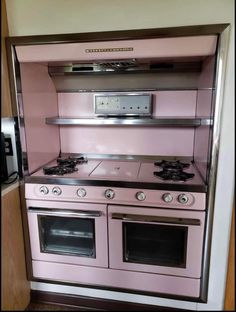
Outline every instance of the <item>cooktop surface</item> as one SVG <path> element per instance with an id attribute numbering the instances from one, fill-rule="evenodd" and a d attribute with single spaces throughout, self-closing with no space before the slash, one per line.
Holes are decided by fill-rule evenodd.
<path id="1" fill-rule="evenodd" d="M 74 169 L 68 173 L 60 172 L 58 174 L 54 174 L 49 170 L 49 174 L 47 174 L 47 169 L 60 167 L 62 165 L 56 160 L 48 164 L 30 176 L 34 178 L 43 178 L 45 184 L 48 178 L 51 184 L 52 178 L 57 183 L 68 183 L 70 184 L 78 182 L 82 183 L 83 180 L 92 181 L 104 181 L 131 182 L 141 184 L 163 185 L 182 186 L 199 186 L 203 189 L 205 185 L 194 164 L 190 162 L 173 162 L 163 165 L 163 162 L 158 162 L 151 160 L 125 160 L 93 159 L 86 159 L 86 160 L 72 165 Z M 184 179 L 182 177 L 184 172 Z"/>

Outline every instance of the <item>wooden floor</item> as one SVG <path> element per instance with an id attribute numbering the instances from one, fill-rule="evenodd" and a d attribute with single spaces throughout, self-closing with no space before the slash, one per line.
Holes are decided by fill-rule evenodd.
<path id="1" fill-rule="evenodd" d="M 97 309 L 93 309 L 81 307 L 72 307 L 68 306 L 51 304 L 41 303 L 30 303 L 26 309 L 26 311 L 94 311 L 98 311 Z"/>

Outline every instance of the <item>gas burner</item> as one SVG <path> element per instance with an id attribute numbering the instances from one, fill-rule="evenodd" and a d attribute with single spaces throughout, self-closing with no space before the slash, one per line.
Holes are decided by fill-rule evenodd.
<path id="1" fill-rule="evenodd" d="M 155 162 L 154 164 L 155 166 L 159 166 L 163 168 L 164 170 L 173 171 L 171 172 L 175 172 L 185 169 L 183 168 L 187 168 L 191 165 L 187 163 L 183 163 L 179 161 L 169 161 L 163 160 L 159 162 Z"/>
<path id="2" fill-rule="evenodd" d="M 190 179 L 194 177 L 194 174 L 192 173 L 187 173 L 180 170 L 171 171 L 164 169 L 163 170 L 158 172 L 154 172 L 154 175 L 159 177 L 164 180 L 181 181 L 185 182 L 185 181 Z"/>
<path id="3" fill-rule="evenodd" d="M 88 160 L 84 157 L 73 157 L 63 158 L 59 157 L 57 160 L 58 165 L 74 166 L 78 164 L 83 164 L 88 162 Z"/>
<path id="4" fill-rule="evenodd" d="M 72 173 L 78 171 L 78 170 L 75 166 L 69 165 L 68 166 L 64 165 L 57 165 L 59 166 L 45 167 L 44 166 L 43 171 L 45 175 L 63 175 L 68 173 Z"/>

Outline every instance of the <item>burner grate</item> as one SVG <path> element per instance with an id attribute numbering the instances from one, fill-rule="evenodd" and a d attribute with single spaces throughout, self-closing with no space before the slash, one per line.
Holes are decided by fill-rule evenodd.
<path id="1" fill-rule="evenodd" d="M 74 157 L 62 158 L 59 157 L 57 160 L 58 165 L 56 166 L 49 167 L 45 167 L 44 166 L 43 171 L 45 175 L 62 175 L 75 172 L 78 171 L 78 168 L 76 168 L 76 165 L 80 165 L 86 163 L 87 163 L 87 159 L 83 157 L 77 157 L 79 158 Z"/>
<path id="2" fill-rule="evenodd" d="M 163 180 L 181 181 L 185 182 L 185 181 L 193 178 L 195 174 L 191 173 L 188 173 L 183 171 L 184 168 L 189 168 L 190 164 L 186 163 L 183 163 L 179 161 L 169 161 L 164 160 L 156 162 L 153 164 L 160 167 L 164 170 L 160 171 L 155 171 L 153 174 L 158 177 L 159 177 Z"/>
<path id="3" fill-rule="evenodd" d="M 163 171 L 155 172 L 154 171 L 154 175 L 159 177 L 164 180 L 181 181 L 185 182 L 185 181 L 190 179 L 194 177 L 194 174 L 192 173 L 187 173 L 182 171 L 176 172 L 171 172 L 167 170 L 161 170 Z"/>
<path id="4" fill-rule="evenodd" d="M 191 165 L 188 163 L 183 163 L 179 161 L 167 161 L 163 160 L 159 162 L 155 162 L 154 164 L 155 166 L 159 166 L 163 168 L 163 169 L 170 170 L 184 170 L 182 169 L 187 168 Z"/>

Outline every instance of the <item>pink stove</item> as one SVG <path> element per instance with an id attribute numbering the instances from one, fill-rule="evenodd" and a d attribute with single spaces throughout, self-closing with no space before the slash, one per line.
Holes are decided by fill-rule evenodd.
<path id="1" fill-rule="evenodd" d="M 203 191 L 205 186 L 193 163 L 189 163 L 176 161 L 168 162 L 167 167 L 153 160 L 136 159 L 128 160 L 100 159 L 84 159 L 79 163 L 74 159 L 70 158 L 66 165 L 63 158 L 52 162 L 33 174 L 26 180 L 25 189 L 33 265 L 34 278 L 58 280 L 80 283 L 93 284 L 118 288 L 139 290 L 191 297 L 198 297 L 200 292 L 201 266 L 205 217 L 205 205 L 206 195 Z M 142 283 L 137 282 L 142 279 Z"/>

